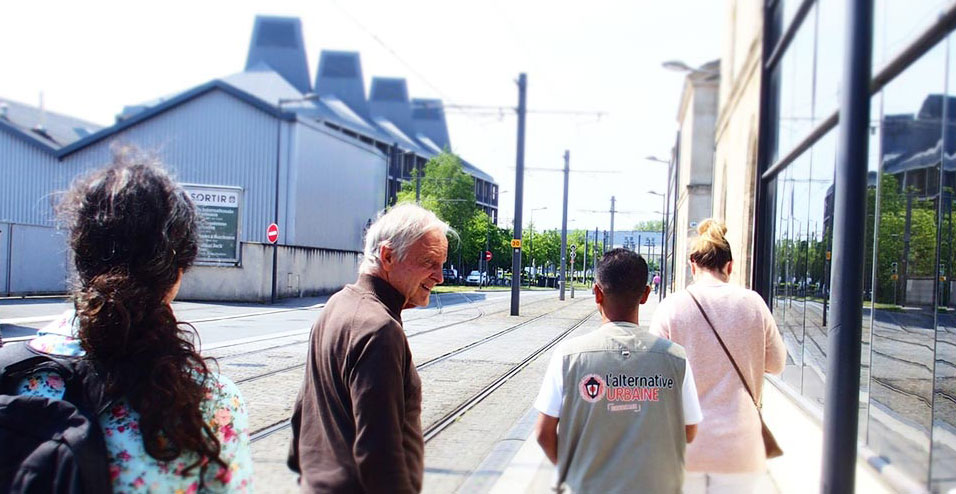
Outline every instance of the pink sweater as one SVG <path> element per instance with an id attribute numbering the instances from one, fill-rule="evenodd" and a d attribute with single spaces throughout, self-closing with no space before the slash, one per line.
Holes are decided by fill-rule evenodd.
<path id="1" fill-rule="evenodd" d="M 704 417 L 695 440 L 687 447 L 685 459 L 687 471 L 718 473 L 737 473 L 758 472 L 766 469 L 759 417 L 753 404 L 727 357 L 689 294 L 683 291 L 667 297 L 656 310 L 651 325 L 651 331 L 683 346 L 694 374 L 699 398 Z M 701 304 L 760 401 L 764 373 L 779 374 L 784 370 L 786 350 L 771 313 L 760 296 L 751 290 L 713 280 L 696 283 L 690 288 Z"/>

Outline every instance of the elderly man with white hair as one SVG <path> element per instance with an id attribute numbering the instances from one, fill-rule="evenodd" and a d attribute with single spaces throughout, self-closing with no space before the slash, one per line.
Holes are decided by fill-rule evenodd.
<path id="1" fill-rule="evenodd" d="M 402 325 L 401 312 L 404 308 L 427 305 L 431 289 L 442 281 L 442 266 L 446 259 L 448 243 L 446 235 L 454 231 L 432 213 L 416 205 L 405 204 L 394 207 L 372 224 L 366 235 L 364 254 L 357 281 L 332 296 L 313 327 L 305 377 L 297 399 L 292 420 L 293 436 L 289 457 L 289 467 L 301 474 L 300 483 L 303 492 L 380 493 L 400 493 L 419 492 L 422 486 L 424 446 L 421 427 L 421 384 Z"/>

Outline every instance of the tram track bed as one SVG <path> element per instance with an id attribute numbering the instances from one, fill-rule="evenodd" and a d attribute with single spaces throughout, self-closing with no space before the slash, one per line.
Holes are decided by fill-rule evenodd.
<path id="1" fill-rule="evenodd" d="M 555 301 L 550 304 L 539 304 L 529 315 L 512 318 L 505 316 L 489 316 L 490 321 L 484 321 L 480 324 L 466 326 L 447 333 L 429 333 L 428 341 L 410 340 L 413 355 L 423 381 L 423 396 L 430 396 L 426 384 L 426 373 L 432 368 L 444 368 L 450 360 L 473 355 L 479 356 L 520 354 L 545 335 L 571 325 L 581 317 L 575 318 L 573 311 L 593 310 L 593 304 L 583 300 L 572 304 Z M 283 352 L 251 357 L 247 367 L 232 363 L 232 368 L 226 374 L 236 382 L 246 400 L 250 416 L 250 430 L 255 441 L 260 439 L 259 433 L 289 417 L 305 368 L 305 350 L 295 354 L 293 350 L 287 349 Z M 487 379 L 489 370 L 481 368 L 495 365 L 483 365 L 480 361 L 472 364 L 473 368 L 460 375 L 456 372 L 448 373 L 476 386 Z M 423 424 L 427 424 L 431 406 L 426 399 L 423 403 Z M 440 407 L 435 416 L 445 413 Z M 460 389 L 449 384 L 448 388 Z M 264 399 L 258 399 L 261 392 Z"/>
<path id="2" fill-rule="evenodd" d="M 496 415 L 480 411 L 492 404 L 506 413 L 485 424 L 498 432 L 486 435 L 491 442 L 486 447 L 459 453 L 468 457 L 475 456 L 475 466 L 486 455 L 499 435 L 505 433 L 511 424 L 526 411 L 533 395 L 515 399 L 516 382 L 533 383 L 535 394 L 550 350 L 567 332 L 596 328 L 593 299 L 580 296 L 578 300 L 537 304 L 521 311 L 525 314 L 515 319 L 505 313 L 486 315 L 475 325 L 462 325 L 451 331 L 440 331 L 409 339 L 423 385 L 422 428 L 430 433 L 426 451 L 426 485 L 430 482 L 432 444 L 441 445 L 448 437 L 457 435 L 459 426 L 470 421 L 474 413 L 486 421 Z M 240 386 L 249 408 L 253 435 L 252 453 L 259 485 L 270 485 L 270 492 L 296 492 L 297 487 L 285 464 L 291 434 L 284 422 L 289 415 L 302 378 L 302 367 L 298 370 L 243 382 Z M 498 394 L 506 389 L 511 389 L 511 396 L 501 405 Z M 525 376 L 530 369 L 536 370 L 532 376 Z M 446 488 L 433 492 L 449 492 Z"/>

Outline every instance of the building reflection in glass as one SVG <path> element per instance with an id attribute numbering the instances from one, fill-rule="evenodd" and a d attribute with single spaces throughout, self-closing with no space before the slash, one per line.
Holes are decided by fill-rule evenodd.
<path id="1" fill-rule="evenodd" d="M 865 235 L 858 251 L 864 266 L 860 412 L 860 436 L 867 446 L 913 482 L 916 489 L 956 493 L 956 295 L 953 202 L 956 195 L 956 50 L 950 37 L 932 47 L 873 96 L 867 185 Z M 772 248 L 770 305 L 789 352 L 783 382 L 821 406 L 825 390 L 833 220 L 836 127 L 818 140 L 774 177 L 768 198 L 774 223 Z M 819 0 L 809 5 L 808 14 L 770 74 L 766 116 L 777 124 L 766 139 L 771 163 L 784 157 L 809 135 L 810 128 L 830 116 L 839 103 L 841 52 L 833 49 L 845 34 L 839 28 L 845 20 L 844 1 Z M 874 8 L 874 68 L 878 70 L 914 40 L 917 34 L 952 6 L 950 0 L 930 0 L 913 3 L 876 0 Z M 779 37 L 798 2 L 769 2 L 777 16 L 770 29 Z"/>
<path id="2" fill-rule="evenodd" d="M 941 192 L 940 173 L 943 116 L 949 99 L 939 93 L 943 52 L 937 47 L 884 89 L 884 116 L 879 120 L 881 165 L 876 189 L 871 188 L 868 200 L 878 212 L 876 231 L 876 252 L 871 256 L 873 268 L 872 283 L 873 309 L 868 444 L 914 479 L 928 479 L 932 430 L 937 290 L 939 273 L 938 224 Z M 915 98 L 922 98 L 908 113 L 899 112 Z"/>

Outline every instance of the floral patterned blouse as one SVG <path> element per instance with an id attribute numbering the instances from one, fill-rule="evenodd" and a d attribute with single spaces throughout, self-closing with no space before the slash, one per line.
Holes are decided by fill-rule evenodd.
<path id="1" fill-rule="evenodd" d="M 200 492 L 199 467 L 184 475 L 183 470 L 197 459 L 194 453 L 185 453 L 175 460 L 168 462 L 156 460 L 146 452 L 139 426 L 139 414 L 131 408 L 125 399 L 119 399 L 98 418 L 105 437 L 113 489 L 113 493 L 155 493 L 196 494 Z M 226 470 L 214 463 L 207 469 L 202 492 L 252 493 L 252 464 L 249 446 L 248 417 L 244 402 L 236 385 L 224 376 L 211 374 L 206 382 L 206 398 L 201 405 L 204 418 L 217 435 L 221 445 L 220 458 L 229 466 Z M 79 327 L 71 310 L 38 332 L 38 337 L 27 342 L 33 349 L 46 353 L 69 356 L 82 356 L 84 352 L 75 336 Z M 20 381 L 17 394 L 62 399 L 65 392 L 64 380 L 54 372 L 42 371 Z"/>

